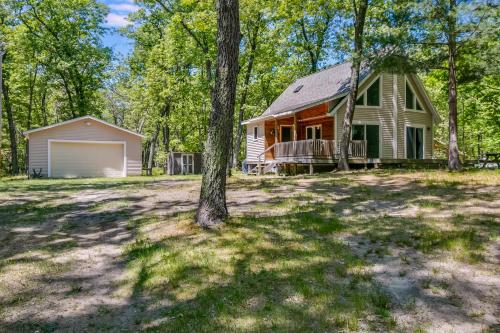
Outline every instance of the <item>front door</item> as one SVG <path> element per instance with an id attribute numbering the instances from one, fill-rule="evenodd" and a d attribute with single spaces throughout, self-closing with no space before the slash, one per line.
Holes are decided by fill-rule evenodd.
<path id="1" fill-rule="evenodd" d="M 182 164 L 181 166 L 182 170 L 182 174 L 193 174 L 194 172 L 194 155 L 192 154 L 182 154 L 181 158 L 182 160 Z"/>
<path id="2" fill-rule="evenodd" d="M 291 127 L 289 126 L 281 126 L 281 142 L 287 142 L 292 141 L 291 131 Z"/>

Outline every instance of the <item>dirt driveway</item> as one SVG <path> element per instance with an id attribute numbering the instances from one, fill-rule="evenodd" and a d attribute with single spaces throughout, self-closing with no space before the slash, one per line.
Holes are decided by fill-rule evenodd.
<path id="1" fill-rule="evenodd" d="M 391 297 L 390 312 L 395 325 L 382 327 L 377 330 L 478 332 L 499 330 L 500 286 L 500 173 L 473 174 L 455 178 L 437 173 L 385 172 L 381 171 L 288 178 L 253 178 L 237 177 L 231 180 L 228 192 L 228 206 L 233 217 L 282 216 L 301 207 L 326 220 L 334 215 L 344 227 L 334 235 L 347 245 L 355 255 L 365 260 L 372 279 Z M 0 185 L 0 332 L 80 332 L 155 330 L 167 320 L 163 308 L 173 306 L 150 300 L 146 294 L 140 295 L 129 283 L 134 277 L 125 252 L 127 246 L 145 241 L 159 241 L 184 235 L 198 199 L 200 182 L 197 177 L 175 178 L 161 177 L 157 179 L 136 178 L 114 181 L 103 180 L 37 181 L 16 180 Z M 357 330 L 372 330 L 361 325 Z M 149 319 L 144 321 L 145 312 Z"/>

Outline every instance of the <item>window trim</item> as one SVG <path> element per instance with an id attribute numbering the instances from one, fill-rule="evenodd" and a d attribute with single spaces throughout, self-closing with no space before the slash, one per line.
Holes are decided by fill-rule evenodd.
<path id="1" fill-rule="evenodd" d="M 254 126 L 253 129 L 253 141 L 257 141 L 258 139 L 258 130 L 259 126 Z"/>
<path id="2" fill-rule="evenodd" d="M 406 74 L 405 76 L 404 97 L 404 105 L 405 111 L 422 113 L 426 113 L 426 111 L 423 106 L 423 104 L 420 99 L 421 98 L 418 98 L 414 88 L 411 82 L 408 78 Z M 406 93 L 406 88 L 407 84 L 413 94 L 413 101 L 412 105 L 416 106 L 414 107 L 416 108 L 412 109 L 407 108 L 407 103 L 406 105 L 407 100 Z M 422 108 L 422 110 L 420 110 L 416 109 L 417 102 L 418 100 L 418 102 Z"/>
<path id="3" fill-rule="evenodd" d="M 306 140 L 310 140 L 312 139 L 307 139 L 307 130 L 308 128 L 312 128 L 313 130 L 313 137 L 316 137 L 316 132 L 315 128 L 318 127 L 320 128 L 320 139 L 318 140 L 322 140 L 323 136 L 322 124 L 318 124 L 316 125 L 312 125 L 306 126 L 305 137 Z M 318 139 L 314 139 L 312 140 L 316 140 Z"/>
<path id="4" fill-rule="evenodd" d="M 423 138 L 422 156 L 423 156 L 422 160 L 426 160 L 426 151 L 425 147 L 426 143 L 426 134 L 425 134 L 427 126 L 422 124 L 418 124 L 406 123 L 404 127 L 404 159 L 408 159 L 407 156 L 408 156 L 407 151 L 407 129 L 408 127 L 417 128 L 422 128 Z"/>
<path id="5" fill-rule="evenodd" d="M 355 105 L 355 108 L 369 108 L 380 109 L 382 108 L 383 86 L 383 78 L 382 74 L 379 74 L 371 80 L 362 91 L 358 93 L 356 97 L 356 101 L 354 101 Z M 367 105 L 367 91 L 371 86 L 378 78 L 379 80 L 379 99 L 380 105 L 376 106 L 373 106 Z M 361 105 L 357 105 L 356 102 L 360 97 L 363 97 L 363 104 Z"/>

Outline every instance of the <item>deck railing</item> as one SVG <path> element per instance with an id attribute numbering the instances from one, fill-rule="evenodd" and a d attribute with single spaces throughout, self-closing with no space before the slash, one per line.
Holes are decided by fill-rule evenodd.
<path id="1" fill-rule="evenodd" d="M 305 140 L 276 143 L 274 148 L 275 158 L 316 158 L 320 159 L 325 158 L 337 158 L 340 154 L 340 148 L 338 143 L 334 140 L 322 140 L 319 139 L 315 140 Z M 350 142 L 349 151 L 349 157 L 354 158 L 365 158 L 367 149 L 366 141 L 359 141 L 355 140 Z"/>

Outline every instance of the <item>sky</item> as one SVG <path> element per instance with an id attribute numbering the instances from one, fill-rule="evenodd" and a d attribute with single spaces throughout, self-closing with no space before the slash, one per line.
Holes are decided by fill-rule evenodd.
<path id="1" fill-rule="evenodd" d="M 128 24 L 127 15 L 138 10 L 140 8 L 131 0 L 97 0 L 100 2 L 108 6 L 110 11 L 106 19 L 105 27 L 109 29 L 103 39 L 104 45 L 111 48 L 116 56 L 124 56 L 131 52 L 133 47 L 133 41 L 127 38 L 122 36 L 118 33 L 117 29 Z"/>

